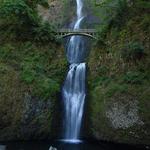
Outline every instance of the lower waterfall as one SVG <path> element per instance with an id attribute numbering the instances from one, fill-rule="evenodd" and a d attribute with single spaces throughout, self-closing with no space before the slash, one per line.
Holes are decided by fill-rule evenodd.
<path id="1" fill-rule="evenodd" d="M 83 114 L 84 103 L 85 97 L 85 75 L 86 67 L 85 63 L 82 63 L 78 64 L 72 64 L 70 65 L 70 69 L 67 76 L 63 89 L 63 95 L 65 111 L 65 133 L 64 138 L 68 140 L 78 140 L 80 131 L 82 118 Z"/>

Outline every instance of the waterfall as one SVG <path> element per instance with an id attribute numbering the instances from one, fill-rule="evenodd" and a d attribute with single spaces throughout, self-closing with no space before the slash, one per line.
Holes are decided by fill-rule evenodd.
<path id="1" fill-rule="evenodd" d="M 64 140 L 68 141 L 69 142 L 75 142 L 79 141 L 80 131 L 83 114 L 84 104 L 86 94 L 85 91 L 85 81 L 86 65 L 83 61 L 85 57 L 85 42 L 82 36 L 72 36 L 69 41 L 67 48 L 67 57 L 70 64 L 70 67 L 65 81 L 62 90 L 62 94 L 63 98 L 65 115 L 64 130 Z M 77 16 L 77 17 L 76 21 L 74 25 L 74 29 L 80 29 L 81 24 L 84 18 L 83 13 L 83 0 L 76 0 L 77 8 L 76 12 Z"/>

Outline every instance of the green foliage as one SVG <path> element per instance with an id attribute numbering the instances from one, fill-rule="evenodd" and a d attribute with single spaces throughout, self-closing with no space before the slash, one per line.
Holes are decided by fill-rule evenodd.
<path id="1" fill-rule="evenodd" d="M 56 50 L 49 47 L 41 48 L 41 49 L 29 42 L 28 42 L 21 48 L 23 51 L 23 56 L 21 64 L 21 79 L 24 83 L 29 85 L 30 86 L 32 90 L 32 94 L 40 97 L 44 99 L 55 97 L 58 92 L 59 92 L 60 86 L 60 82 L 61 82 L 63 77 L 62 74 L 62 68 L 57 67 L 57 64 L 60 63 L 63 67 L 65 63 L 66 62 L 61 60 L 63 59 L 61 58 L 54 60 L 54 56 L 56 59 Z M 55 68 L 52 67 L 55 66 Z M 53 69 L 48 69 L 51 68 Z"/>
<path id="2" fill-rule="evenodd" d="M 108 30 L 108 25 L 101 25 L 97 30 L 97 37 L 96 44 L 101 46 L 105 46 L 105 38 L 107 34 L 109 29 Z"/>
<path id="3" fill-rule="evenodd" d="M 143 19 L 140 24 L 141 27 L 144 31 L 149 32 L 150 30 L 150 14 L 145 14 L 143 17 Z"/>
<path id="4" fill-rule="evenodd" d="M 60 88 L 60 86 L 58 82 L 54 80 L 54 78 L 52 78 L 52 79 L 47 77 L 41 73 L 39 74 L 37 69 L 28 68 L 24 68 L 22 72 L 21 73 L 21 80 L 25 82 L 26 84 L 33 85 L 33 94 L 40 97 L 44 99 L 46 99 L 50 97 L 56 96 L 56 93 L 59 92 Z"/>
<path id="5" fill-rule="evenodd" d="M 132 84 L 142 84 L 144 80 L 146 77 L 147 76 L 143 73 L 139 72 L 128 71 L 130 72 L 127 72 L 124 76 L 123 81 L 124 79 L 124 82 Z"/>
<path id="6" fill-rule="evenodd" d="M 128 88 L 128 86 L 124 84 L 118 84 L 113 82 L 111 83 L 110 83 L 107 89 L 106 95 L 109 97 L 112 97 L 114 94 L 119 93 L 123 93 L 127 92 Z"/>
<path id="7" fill-rule="evenodd" d="M 24 0 L 30 7 L 35 8 L 36 8 L 37 4 L 39 4 L 45 7 L 49 7 L 48 2 L 48 0 L 33 0 L 35 1 L 28 0 Z"/>
<path id="8" fill-rule="evenodd" d="M 34 82 L 36 83 L 34 87 L 34 91 L 35 95 L 39 95 L 37 96 L 44 98 L 42 99 L 46 99 L 50 97 L 51 95 L 51 97 L 56 96 L 56 95 L 59 91 L 60 89 L 60 85 L 54 80 L 50 78 L 40 77 L 41 78 L 36 78 L 38 79 Z"/>
<path id="9" fill-rule="evenodd" d="M 113 80 L 109 77 L 105 76 L 101 76 L 96 78 L 95 79 L 92 84 L 92 87 L 100 86 L 104 86 L 102 85 L 106 86 Z"/>
<path id="10" fill-rule="evenodd" d="M 110 0 L 106 0 L 102 2 L 104 3 L 99 4 L 101 5 L 96 9 L 96 16 L 99 16 L 101 24 L 96 26 L 98 27 L 97 28 L 98 34 L 96 43 L 101 46 L 106 46 L 105 42 L 104 42 L 107 35 L 110 31 L 112 28 L 119 29 L 124 25 L 128 18 L 128 14 L 129 8 L 127 0 L 116 0 L 112 1 Z"/>
<path id="11" fill-rule="evenodd" d="M 0 8 L 0 15 L 2 18 L 11 19 L 9 18 L 13 19 L 17 19 L 15 23 L 17 23 L 21 25 L 33 25 L 37 24 L 39 20 L 37 19 L 39 19 L 35 10 L 28 6 L 25 1 L 21 0 L 13 0 L 15 1 L 8 0 L 4 0 L 2 3 L 2 4 Z M 13 25 L 14 24 L 14 20 L 12 20 Z"/>
<path id="12" fill-rule="evenodd" d="M 142 10 L 143 9 L 148 10 L 146 9 L 150 9 L 150 1 L 144 0 L 138 0 L 134 1 L 134 3 L 135 7 L 141 9 Z"/>
<path id="13" fill-rule="evenodd" d="M 46 5 L 47 0 L 38 0 L 34 1 L 24 0 L 13 0 L 15 1 L 9 0 L 5 0 L 1 2 L 0 11 L 0 30 L 1 34 L 3 34 L 2 38 L 4 41 L 7 37 L 10 38 L 10 36 L 8 35 L 12 34 L 14 35 L 13 39 L 26 40 L 34 40 L 37 42 L 48 42 L 55 41 L 55 35 L 54 28 L 50 24 L 46 22 L 42 22 L 42 20 L 38 15 L 37 10 L 36 8 L 37 4 L 42 4 Z M 6 34 L 6 38 L 5 36 Z"/>
<path id="14" fill-rule="evenodd" d="M 105 66 L 101 65 L 99 68 L 98 73 L 104 75 L 106 75 L 108 73 L 109 69 L 107 66 Z"/>
<path id="15" fill-rule="evenodd" d="M 107 43 L 105 46 L 101 47 L 101 44 L 91 50 L 91 56 L 88 63 L 90 75 L 89 76 L 89 85 L 90 89 L 89 102 L 89 113 L 91 114 L 90 119 L 92 127 L 91 134 L 97 136 L 97 134 L 100 138 L 103 132 L 104 137 L 106 134 L 106 139 L 114 139 L 118 136 L 118 140 L 125 142 L 131 142 L 130 131 L 136 131 L 137 134 L 148 142 L 149 138 L 142 130 L 143 129 L 149 133 L 150 115 L 149 102 L 150 90 L 149 85 L 150 81 L 149 77 L 150 73 L 149 69 L 150 63 L 149 59 L 150 55 L 149 50 L 150 45 L 149 38 L 149 27 L 150 19 L 148 6 L 145 4 L 150 2 L 147 0 L 127 0 L 128 4 L 121 4 L 113 5 L 113 7 L 110 7 L 110 3 L 105 3 L 103 7 L 98 6 L 94 8 L 96 11 L 95 15 L 100 16 L 101 25 L 98 26 L 100 32 L 105 25 L 109 28 L 106 28 L 105 32 L 101 32 L 98 38 L 105 37 L 101 39 Z M 128 110 L 128 104 L 132 104 L 133 99 L 134 100 L 138 101 L 138 105 L 137 109 L 139 117 L 145 123 L 137 129 L 133 126 L 134 129 L 128 130 L 127 131 L 119 129 L 117 134 L 115 128 L 114 131 L 110 124 L 110 120 L 108 119 L 107 112 L 113 113 L 115 107 L 118 108 L 117 103 L 122 103 L 123 108 L 123 114 L 126 107 Z M 139 1 L 145 1 L 144 5 L 138 6 L 137 3 Z M 101 66 L 107 66 L 108 70 L 105 71 Z M 110 108 L 112 104 L 115 106 L 111 110 L 110 112 Z M 122 109 L 120 106 L 119 109 Z M 127 10 L 125 9 L 127 6 Z"/>
<path id="16" fill-rule="evenodd" d="M 121 50 L 121 55 L 123 59 L 128 61 L 131 60 L 140 60 L 144 55 L 144 47 L 141 43 L 137 42 L 130 42 L 126 44 L 125 44 Z"/>
<path id="17" fill-rule="evenodd" d="M 35 70 L 30 70 L 29 68 L 25 68 L 21 73 L 21 78 L 25 83 L 30 84 L 32 83 L 35 78 L 36 74 L 34 71 Z"/>
<path id="18" fill-rule="evenodd" d="M 6 73 L 9 69 L 8 66 L 2 63 L 0 63 L 0 74 L 5 74 L 5 71 Z"/>
<path id="19" fill-rule="evenodd" d="M 67 64 L 67 62 L 63 53 L 60 49 L 57 52 L 57 48 L 55 44 L 51 44 L 41 45 L 28 41 L 29 42 L 7 43 L 3 43 L 0 47 L 0 76 L 2 77 L 9 78 L 10 74 L 7 73 L 8 71 L 12 73 L 15 72 L 17 76 L 15 79 L 21 85 L 18 85 L 22 88 L 29 90 L 31 95 L 43 99 L 54 98 L 55 100 L 58 93 L 66 72 Z M 0 83 L 5 84 L 5 81 Z M 13 87 L 14 89 L 17 87 Z"/>
<path id="20" fill-rule="evenodd" d="M 127 0 L 118 0 L 118 2 L 114 11 L 115 11 L 114 16 L 112 16 L 112 18 L 110 20 L 109 24 L 110 26 L 119 27 L 120 28 L 122 24 L 126 21 L 128 12 L 128 5 Z"/>
<path id="21" fill-rule="evenodd" d="M 35 35 L 35 41 L 42 42 L 55 41 L 55 31 L 53 27 L 47 22 L 45 22 L 40 25 L 42 26 L 39 26 L 34 29 Z"/>
<path id="22" fill-rule="evenodd" d="M 129 8 L 127 0 L 116 0 L 112 1 L 110 0 L 106 0 L 100 5 L 100 9 L 102 9 L 104 13 L 103 12 L 103 16 L 102 23 L 105 24 L 109 27 L 108 29 L 112 28 L 110 27 L 115 27 L 119 28 L 123 25 L 127 18 L 128 14 L 128 10 Z"/>
<path id="23" fill-rule="evenodd" d="M 13 57 L 12 52 L 13 50 L 14 52 L 14 47 L 12 45 L 8 44 L 7 45 L 3 47 L 4 46 L 0 46 L 0 60 L 5 59 L 11 59 Z"/>

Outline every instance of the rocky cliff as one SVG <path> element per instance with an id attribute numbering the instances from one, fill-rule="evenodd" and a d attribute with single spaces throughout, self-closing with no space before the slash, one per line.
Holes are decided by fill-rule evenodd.
<path id="1" fill-rule="evenodd" d="M 60 120 L 57 112 L 59 108 L 59 104 L 61 103 L 60 94 L 62 84 L 66 73 L 67 63 L 63 46 L 55 39 L 54 32 L 50 24 L 43 22 L 39 17 L 36 10 L 36 5 L 30 1 L 11 1 L 1 3 L 0 20 L 0 32 L 2 36 L 0 38 L 0 141 L 15 140 L 44 139 L 55 137 L 57 133 L 57 129 L 58 121 Z M 54 119 L 57 118 L 58 120 Z"/>
<path id="2" fill-rule="evenodd" d="M 150 38 L 149 30 L 150 25 L 149 23 L 150 17 L 148 14 L 149 11 L 146 6 L 138 5 L 138 3 L 134 3 L 131 5 L 126 5 L 126 11 L 120 10 L 116 17 L 112 13 L 109 17 L 110 20 L 112 15 L 113 16 L 109 26 L 103 26 L 103 29 L 101 28 L 99 40 L 96 45 L 92 49 L 88 61 L 89 70 L 88 73 L 88 83 L 89 87 L 88 92 L 89 92 L 88 105 L 87 118 L 89 115 L 88 126 L 89 130 L 89 135 L 97 139 L 102 140 L 112 141 L 124 143 L 150 144 L 150 113 L 149 109 L 150 105 L 149 99 L 150 87 L 149 89 L 150 80 L 149 76 L 150 72 L 149 65 L 150 67 L 150 55 L 149 51 L 150 47 Z M 95 11 L 100 12 L 101 7 L 96 6 Z"/>
<path id="3" fill-rule="evenodd" d="M 64 50 L 60 47 L 55 48 L 51 49 L 52 44 L 50 44 L 50 47 L 41 46 L 39 47 L 33 44 L 32 44 L 22 42 L 16 45 L 8 43 L 3 43 L 0 47 L 0 140 L 21 140 L 38 139 L 51 138 L 56 136 L 57 130 L 57 126 L 58 122 L 55 118 L 59 118 L 56 113 L 58 111 L 60 102 L 61 102 L 60 95 L 61 85 L 63 84 L 63 80 L 65 76 L 65 71 L 67 67 L 64 54 Z M 55 126 L 55 129 L 52 127 Z"/>

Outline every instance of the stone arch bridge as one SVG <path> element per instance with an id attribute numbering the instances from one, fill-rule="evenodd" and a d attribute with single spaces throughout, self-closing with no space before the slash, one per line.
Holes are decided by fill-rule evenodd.
<path id="1" fill-rule="evenodd" d="M 91 38 L 96 39 L 97 31 L 94 29 L 59 29 L 61 30 L 57 30 L 56 34 L 58 35 L 55 35 L 59 38 L 65 38 L 71 36 L 78 35 L 85 36 Z"/>

